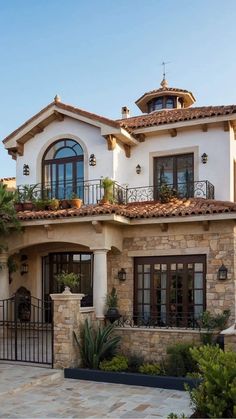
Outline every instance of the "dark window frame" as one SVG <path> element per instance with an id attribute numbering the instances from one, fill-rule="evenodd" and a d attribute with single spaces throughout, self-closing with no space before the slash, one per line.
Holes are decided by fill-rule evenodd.
<path id="1" fill-rule="evenodd" d="M 203 290 L 203 304 L 196 304 L 194 300 L 192 307 L 193 309 L 198 306 L 203 306 L 203 312 L 206 308 L 206 255 L 199 254 L 197 255 L 187 255 L 165 256 L 136 257 L 134 259 L 134 297 L 133 314 L 135 319 L 139 315 L 138 304 L 138 265 L 151 265 L 150 274 L 150 316 L 155 318 L 158 314 L 156 309 L 157 305 L 157 300 L 155 296 L 154 281 L 154 264 L 167 264 L 166 293 L 166 301 L 165 305 L 166 307 L 167 317 L 169 316 L 171 303 L 170 299 L 171 281 L 171 275 L 170 264 L 181 264 L 183 263 L 185 267 L 183 271 L 185 276 L 185 282 L 189 271 L 185 269 L 188 264 L 203 263 L 203 284 L 202 288 L 193 287 L 193 290 Z M 182 305 L 183 307 L 183 313 L 190 313 L 189 309 L 190 305 L 187 298 L 188 290 L 189 290 L 187 281 L 184 283 L 183 292 L 184 300 Z M 146 304 L 142 304 L 143 307 Z M 144 313 L 144 310 L 141 311 Z"/>

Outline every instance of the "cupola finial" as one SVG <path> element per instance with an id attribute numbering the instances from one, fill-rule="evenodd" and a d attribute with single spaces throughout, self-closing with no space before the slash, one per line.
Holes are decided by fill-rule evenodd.
<path id="1" fill-rule="evenodd" d="M 167 88 L 168 86 L 168 81 L 166 79 L 166 65 L 170 62 L 164 62 L 163 60 L 162 64 L 163 68 L 163 79 L 160 84 L 162 88 Z"/>

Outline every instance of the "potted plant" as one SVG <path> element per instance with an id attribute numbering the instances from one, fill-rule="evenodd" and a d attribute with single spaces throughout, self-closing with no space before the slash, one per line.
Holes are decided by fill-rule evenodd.
<path id="1" fill-rule="evenodd" d="M 33 185 L 23 185 L 22 199 L 23 201 L 23 210 L 31 210 L 34 208 L 35 194 L 36 191 L 35 191 L 38 186 L 37 184 Z"/>
<path id="2" fill-rule="evenodd" d="M 52 199 L 48 201 L 48 205 L 50 210 L 54 210 L 54 211 L 58 209 L 60 204 L 59 200 L 55 198 L 52 198 Z"/>
<path id="3" fill-rule="evenodd" d="M 79 209 L 81 206 L 83 201 L 74 193 L 71 196 L 70 203 L 71 201 L 71 205 L 74 209 L 75 208 Z"/>
<path id="4" fill-rule="evenodd" d="M 64 285 L 64 291 L 67 292 L 71 291 L 74 287 L 78 285 L 80 279 L 80 275 L 73 272 L 67 273 L 69 272 L 62 271 L 62 272 L 56 275 L 55 274 L 55 278 L 60 285 Z"/>
<path id="5" fill-rule="evenodd" d="M 118 297 L 117 292 L 115 287 L 113 287 L 110 293 L 107 293 L 106 298 L 106 305 L 108 309 L 107 310 L 105 317 L 106 318 L 112 323 L 113 323 L 121 317 L 118 308 Z"/>
<path id="6" fill-rule="evenodd" d="M 107 177 L 106 177 L 101 181 L 101 185 L 104 191 L 104 194 L 102 200 L 100 201 L 102 204 L 107 203 L 112 203 L 114 198 L 114 181 L 111 179 Z"/>
<path id="7" fill-rule="evenodd" d="M 22 197 L 22 193 L 18 190 L 20 189 L 17 189 L 14 194 L 14 207 L 17 212 L 23 210 Z"/>

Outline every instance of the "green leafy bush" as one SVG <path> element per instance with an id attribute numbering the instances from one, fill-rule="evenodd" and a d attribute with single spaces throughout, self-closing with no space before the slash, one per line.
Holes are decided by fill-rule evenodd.
<path id="1" fill-rule="evenodd" d="M 222 351 L 218 346 L 208 346 L 210 345 L 189 349 L 194 360 L 198 363 L 199 369 L 199 375 L 203 380 L 199 386 L 192 390 L 188 388 L 190 395 L 191 401 L 199 417 L 222 418 L 236 418 L 236 353 L 231 351 L 227 352 Z"/>
<path id="2" fill-rule="evenodd" d="M 114 356 L 118 344 L 121 338 L 117 336 L 111 336 L 114 328 L 113 324 L 103 327 L 97 326 L 97 327 L 90 325 L 86 318 L 84 325 L 81 329 L 80 338 L 74 333 L 75 339 L 79 347 L 82 360 L 83 367 L 88 368 L 94 369 L 98 369 L 100 362 L 106 358 L 110 358 Z"/>
<path id="3" fill-rule="evenodd" d="M 144 363 L 144 364 L 140 366 L 139 371 L 140 373 L 150 375 L 161 375 L 162 373 L 162 369 L 160 365 L 159 364 L 151 363 Z"/>
<path id="4" fill-rule="evenodd" d="M 118 355 L 109 360 L 104 360 L 99 364 L 99 368 L 104 371 L 115 371 L 113 372 L 126 371 L 128 368 L 128 358 L 122 355 Z"/>
<path id="5" fill-rule="evenodd" d="M 144 362 L 144 358 L 141 356 L 135 355 L 137 354 L 131 354 L 133 355 L 129 355 L 128 360 L 128 368 L 130 372 L 138 372 L 140 367 Z"/>
<path id="6" fill-rule="evenodd" d="M 167 347 L 167 358 L 165 362 L 165 366 L 166 374 L 172 376 L 185 376 L 189 373 L 197 372 L 197 362 L 193 358 L 190 349 L 194 345 L 185 343 L 177 343 L 177 344 Z"/>
<path id="7" fill-rule="evenodd" d="M 198 321 L 199 327 L 202 328 L 207 329 L 208 333 L 201 333 L 201 340 L 204 345 L 210 344 L 214 344 L 215 342 L 213 331 L 218 331 L 218 332 L 222 330 L 226 327 L 228 320 L 230 316 L 230 310 L 225 310 L 221 313 L 219 313 L 216 315 L 212 314 L 208 311 L 203 312 L 201 316 Z"/>

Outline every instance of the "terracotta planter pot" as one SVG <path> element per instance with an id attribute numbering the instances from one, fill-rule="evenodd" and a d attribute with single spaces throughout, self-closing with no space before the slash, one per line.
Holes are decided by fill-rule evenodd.
<path id="1" fill-rule="evenodd" d="M 78 198 L 73 198 L 75 199 L 71 199 L 71 204 L 73 208 L 75 208 L 79 209 L 82 205 L 82 200 Z"/>
<path id="2" fill-rule="evenodd" d="M 14 206 L 15 210 L 18 212 L 23 210 L 23 204 L 21 203 L 15 203 Z"/>
<path id="3" fill-rule="evenodd" d="M 69 208 L 69 204 L 67 200 L 61 200 L 60 203 L 61 208 L 64 209 L 68 209 Z"/>
<path id="4" fill-rule="evenodd" d="M 32 211 L 34 208 L 34 204 L 31 202 L 25 202 L 21 205 L 23 205 L 23 211 Z"/>

